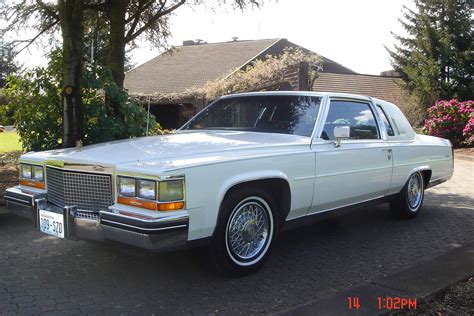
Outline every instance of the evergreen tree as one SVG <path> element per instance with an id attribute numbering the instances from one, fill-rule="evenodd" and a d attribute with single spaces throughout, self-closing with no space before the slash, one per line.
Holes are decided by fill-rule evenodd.
<path id="1" fill-rule="evenodd" d="M 4 87 L 6 82 L 5 81 L 7 76 L 14 73 L 18 70 L 18 66 L 14 61 L 14 53 L 13 48 L 10 44 L 0 41 L 0 88 Z"/>
<path id="2" fill-rule="evenodd" d="M 404 7 L 403 19 L 399 20 L 408 34 L 406 37 L 398 35 L 392 33 L 399 43 L 393 51 L 389 51 L 394 69 L 399 72 L 410 91 L 414 92 L 426 107 L 438 99 L 450 99 L 456 97 L 462 100 L 473 99 L 474 85 L 473 81 L 474 57 L 472 18 L 471 20 L 472 0 L 415 0 L 415 10 Z"/>

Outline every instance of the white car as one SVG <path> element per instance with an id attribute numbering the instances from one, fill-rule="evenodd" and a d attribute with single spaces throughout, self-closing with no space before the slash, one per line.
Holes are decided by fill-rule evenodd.
<path id="1" fill-rule="evenodd" d="M 260 92 L 230 95 L 222 97 L 205 108 L 174 134 L 123 140 L 77 148 L 61 149 L 26 154 L 20 157 L 20 185 L 6 190 L 5 198 L 11 211 L 29 216 L 41 232 L 62 238 L 92 240 L 111 240 L 152 250 L 159 250 L 208 242 L 216 261 L 227 270 L 241 274 L 256 271 L 268 257 L 276 235 L 283 226 L 294 220 L 369 202 L 389 202 L 394 214 L 405 219 L 418 215 L 422 206 L 425 189 L 450 179 L 453 171 L 453 155 L 451 143 L 444 139 L 416 134 L 400 110 L 393 104 L 374 98 L 356 95 L 307 92 Z"/>

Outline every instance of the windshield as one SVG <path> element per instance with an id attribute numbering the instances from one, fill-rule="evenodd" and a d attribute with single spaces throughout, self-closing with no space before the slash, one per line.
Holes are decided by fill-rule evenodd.
<path id="1" fill-rule="evenodd" d="M 244 131 L 263 132 L 291 134 L 305 136 L 311 136 L 321 101 L 321 97 L 282 95 L 263 95 L 259 96 L 245 96 L 221 99 L 213 103 L 182 127 L 188 129 L 194 130 L 203 129 L 220 129 Z"/>

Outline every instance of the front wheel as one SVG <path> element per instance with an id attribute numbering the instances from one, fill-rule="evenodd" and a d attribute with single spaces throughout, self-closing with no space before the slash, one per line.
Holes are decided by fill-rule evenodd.
<path id="1" fill-rule="evenodd" d="M 407 219 L 412 218 L 418 215 L 422 206 L 423 201 L 424 197 L 424 182 L 423 175 L 419 172 L 414 172 L 409 178 L 407 182 L 400 193 L 390 202 L 390 207 L 393 214 L 398 217 Z"/>
<path id="2" fill-rule="evenodd" d="M 265 191 L 258 188 L 245 188 L 231 193 L 225 199 L 221 207 L 221 213 L 211 247 L 214 259 L 218 265 L 228 272 L 239 275 L 244 275 L 254 272 L 261 267 L 268 257 L 270 252 L 277 229 L 277 223 L 275 213 L 275 204 L 273 198 Z"/>

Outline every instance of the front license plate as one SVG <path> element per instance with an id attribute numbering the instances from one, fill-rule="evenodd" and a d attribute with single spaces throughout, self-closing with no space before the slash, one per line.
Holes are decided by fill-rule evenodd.
<path id="1" fill-rule="evenodd" d="M 40 230 L 41 232 L 52 235 L 57 237 L 64 238 L 65 234 L 64 233 L 64 218 L 63 214 L 61 214 L 44 210 L 40 210 L 39 212 Z"/>

